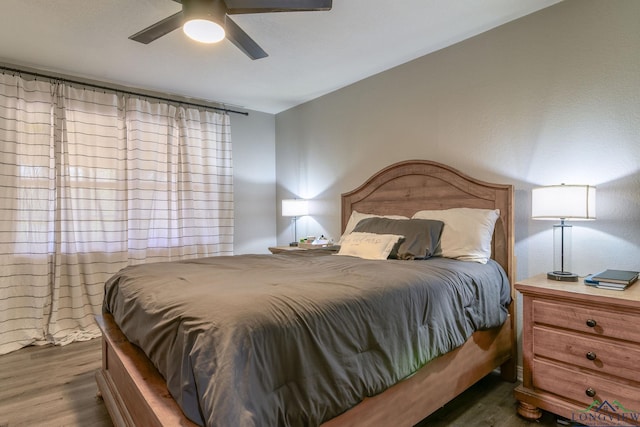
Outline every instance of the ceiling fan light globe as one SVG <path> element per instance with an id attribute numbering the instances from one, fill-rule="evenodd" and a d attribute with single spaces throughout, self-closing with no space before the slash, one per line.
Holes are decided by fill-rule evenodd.
<path id="1" fill-rule="evenodd" d="M 215 22 L 203 19 L 193 19 L 184 23 L 183 28 L 184 33 L 193 40 L 203 43 L 217 43 L 225 38 L 225 32 L 224 28 Z"/>

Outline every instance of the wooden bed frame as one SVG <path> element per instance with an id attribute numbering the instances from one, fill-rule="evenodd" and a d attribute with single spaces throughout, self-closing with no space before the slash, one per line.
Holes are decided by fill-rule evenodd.
<path id="1" fill-rule="evenodd" d="M 432 361 L 408 378 L 323 424 L 327 427 L 387 425 L 412 426 L 438 409 L 479 380 L 499 367 L 504 380 L 516 381 L 516 364 L 514 266 L 513 189 L 511 185 L 493 184 L 474 179 L 450 167 L 430 161 L 413 160 L 394 164 L 377 173 L 355 190 L 342 194 L 342 229 L 344 229 L 353 209 L 363 213 L 412 215 L 419 210 L 461 207 L 500 209 L 500 217 L 496 224 L 492 245 L 492 256 L 506 271 L 510 281 L 513 301 L 509 309 L 509 318 L 501 327 L 484 331 L 478 331 L 462 346 Z M 95 374 L 99 392 L 116 426 L 191 426 L 196 425 L 187 419 L 169 393 L 162 377 L 140 349 L 129 342 L 108 313 L 97 318 L 103 333 L 103 367 Z"/>

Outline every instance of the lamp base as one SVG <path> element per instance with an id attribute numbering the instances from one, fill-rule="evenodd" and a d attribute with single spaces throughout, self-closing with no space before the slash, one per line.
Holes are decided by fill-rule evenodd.
<path id="1" fill-rule="evenodd" d="M 573 273 L 561 271 L 554 271 L 552 272 L 548 272 L 547 274 L 547 278 L 553 280 L 559 281 L 576 282 L 578 281 L 578 275 Z"/>
<path id="2" fill-rule="evenodd" d="M 296 247 L 298 246 L 298 242 L 292 242 L 288 244 L 290 245 L 288 246 L 292 247 Z"/>

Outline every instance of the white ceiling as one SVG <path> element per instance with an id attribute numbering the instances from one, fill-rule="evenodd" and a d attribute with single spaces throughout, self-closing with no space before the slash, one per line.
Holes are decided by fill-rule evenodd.
<path id="1" fill-rule="evenodd" d="M 227 40 L 215 45 L 202 45 L 188 39 L 179 29 L 147 45 L 128 40 L 128 36 L 180 10 L 181 4 L 167 0 L 0 0 L 0 62 L 35 68 L 94 80 L 224 103 L 233 106 L 271 113 L 279 112 L 362 79 L 478 34 L 502 24 L 556 3 L 561 0 L 333 0 L 332 11 L 237 15 L 233 18 L 270 56 L 253 62 Z"/>

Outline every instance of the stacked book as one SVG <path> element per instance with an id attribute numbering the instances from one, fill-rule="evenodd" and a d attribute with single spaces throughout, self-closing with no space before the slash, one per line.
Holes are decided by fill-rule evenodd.
<path id="1" fill-rule="evenodd" d="M 587 285 L 594 286 L 599 288 L 617 290 L 625 290 L 626 288 L 637 280 L 640 273 L 636 271 L 616 270 L 608 269 L 599 273 L 586 276 L 583 281 Z"/>

